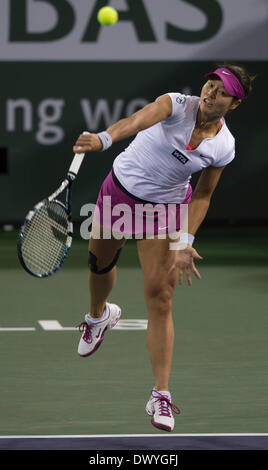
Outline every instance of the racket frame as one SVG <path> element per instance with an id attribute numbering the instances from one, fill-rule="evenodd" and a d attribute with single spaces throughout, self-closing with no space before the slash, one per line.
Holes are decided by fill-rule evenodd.
<path id="1" fill-rule="evenodd" d="M 74 179 L 71 175 L 68 174 L 66 179 L 62 182 L 59 188 L 52 194 L 47 198 L 41 201 L 34 206 L 28 213 L 25 218 L 24 223 L 21 228 L 19 235 L 17 246 L 18 256 L 21 263 L 24 269 L 30 274 L 35 277 L 42 278 L 48 277 L 58 271 L 67 257 L 72 243 L 73 232 L 73 228 L 71 208 L 71 195 L 72 183 Z M 67 235 L 66 244 L 63 256 L 55 268 L 48 273 L 44 274 L 36 273 L 33 271 L 25 264 L 22 253 L 22 248 L 24 237 L 24 233 L 28 225 L 36 213 L 41 207 L 46 205 L 49 202 L 53 202 L 60 205 L 64 209 L 67 214 Z M 58 195 L 62 193 L 66 188 L 66 195 L 65 204 L 62 202 L 56 199 Z"/>
<path id="2" fill-rule="evenodd" d="M 76 153 L 69 168 L 66 178 L 62 182 L 58 189 L 47 198 L 41 201 L 34 206 L 32 210 L 29 211 L 25 218 L 24 223 L 21 228 L 17 244 L 17 250 L 19 259 L 24 269 L 30 274 L 35 277 L 42 278 L 48 277 L 58 271 L 67 257 L 69 251 L 72 243 L 73 229 L 71 206 L 71 196 L 72 184 L 78 173 L 86 153 Z M 61 259 L 55 268 L 50 272 L 46 274 L 35 273 L 25 264 L 22 253 L 22 248 L 24 233 L 27 226 L 35 214 L 40 208 L 49 202 L 55 202 L 63 207 L 67 214 L 67 236 L 65 250 Z M 58 195 L 62 193 L 66 189 L 65 205 L 56 199 Z M 86 130 L 82 134 L 89 134 Z"/>

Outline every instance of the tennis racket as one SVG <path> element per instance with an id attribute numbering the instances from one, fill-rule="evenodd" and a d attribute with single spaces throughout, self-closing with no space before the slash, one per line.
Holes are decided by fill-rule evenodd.
<path id="1" fill-rule="evenodd" d="M 37 204 L 28 213 L 20 230 L 17 247 L 19 260 L 23 268 L 30 274 L 39 278 L 44 278 L 50 276 L 60 269 L 68 254 L 71 246 L 73 231 L 71 204 L 71 195 L 72 185 L 77 175 L 84 158 L 85 153 L 75 154 L 66 177 L 57 190 L 47 198 Z M 65 204 L 56 198 L 66 190 L 65 200 Z"/>

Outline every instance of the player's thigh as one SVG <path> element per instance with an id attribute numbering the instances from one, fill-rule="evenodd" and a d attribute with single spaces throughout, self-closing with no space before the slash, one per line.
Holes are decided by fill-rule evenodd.
<path id="1" fill-rule="evenodd" d="M 125 238 L 119 239 L 115 238 L 112 234 L 108 234 L 102 226 L 95 226 L 91 237 L 89 241 L 89 252 L 96 257 L 96 262 L 98 269 L 104 268 L 111 264 L 119 254 L 119 250 L 124 246 L 125 242 Z"/>
<path id="2" fill-rule="evenodd" d="M 144 282 L 145 290 L 148 289 L 164 289 L 168 287 L 174 290 L 178 277 L 178 269 L 173 269 L 170 273 L 169 271 L 175 260 L 176 250 L 170 250 L 170 243 L 175 241 L 168 238 L 164 239 L 160 239 L 156 238 L 152 239 L 138 240 L 137 245 L 138 253 L 144 276 Z"/>

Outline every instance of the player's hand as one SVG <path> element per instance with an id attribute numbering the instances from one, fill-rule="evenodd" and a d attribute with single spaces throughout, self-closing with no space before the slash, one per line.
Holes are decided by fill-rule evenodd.
<path id="1" fill-rule="evenodd" d="M 88 151 L 100 151 L 102 148 L 102 144 L 97 134 L 93 133 L 82 133 L 78 138 L 73 148 L 74 153 L 84 153 Z"/>
<path id="2" fill-rule="evenodd" d="M 203 259 L 197 252 L 194 248 L 189 245 L 184 249 L 176 251 L 175 260 L 170 268 L 169 273 L 175 269 L 179 269 L 179 284 L 181 285 L 183 282 L 183 277 L 184 273 L 186 274 L 187 282 L 190 287 L 192 285 L 191 272 L 192 271 L 196 277 L 196 278 L 200 280 L 201 276 L 194 263 L 194 259 L 202 260 Z"/>

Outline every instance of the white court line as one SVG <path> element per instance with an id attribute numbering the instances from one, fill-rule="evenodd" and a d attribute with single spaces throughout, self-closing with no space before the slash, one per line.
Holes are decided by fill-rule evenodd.
<path id="1" fill-rule="evenodd" d="M 13 328 L 0 328 L 0 331 L 34 331 L 37 329 L 35 328 L 19 328 L 15 327 Z"/>
<path id="2" fill-rule="evenodd" d="M 126 331 L 145 330 L 147 329 L 148 320 L 134 319 L 130 319 L 126 320 L 119 320 L 117 324 L 113 329 L 118 330 Z M 77 327 L 63 327 L 58 320 L 39 320 L 38 322 L 41 328 L 46 331 L 77 331 Z M 35 327 L 8 327 L 4 328 L 0 328 L 0 332 L 28 331 L 36 331 Z"/>
<path id="3" fill-rule="evenodd" d="M 0 439 L 12 439 L 21 438 L 26 439 L 30 438 L 35 439 L 43 438 L 41 439 L 58 438 L 73 438 L 71 439 L 78 438 L 115 438 L 126 437 L 130 438 L 143 437 L 143 438 L 152 437 L 156 438 L 161 437 L 173 438 L 174 437 L 222 437 L 234 436 L 242 437 L 246 436 L 250 437 L 263 436 L 263 437 L 268 436 L 268 433 L 215 433 L 185 434 L 168 434 L 165 433 L 161 434 L 108 434 L 86 435 L 22 435 L 4 436 L 0 436 Z"/>
<path id="4" fill-rule="evenodd" d="M 117 324 L 113 327 L 113 330 L 146 330 L 147 328 L 148 320 L 134 319 L 129 319 L 127 320 L 119 320 Z M 38 322 L 42 329 L 46 331 L 77 331 L 77 327 L 63 327 L 59 321 L 55 320 L 38 320 Z"/>
<path id="5" fill-rule="evenodd" d="M 72 331 L 77 329 L 74 327 L 62 327 L 62 325 L 56 320 L 39 320 L 38 322 L 43 329 L 43 330 L 48 331 Z"/>

